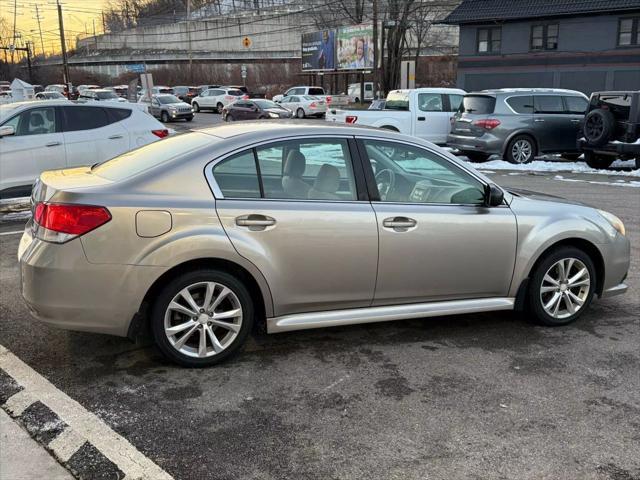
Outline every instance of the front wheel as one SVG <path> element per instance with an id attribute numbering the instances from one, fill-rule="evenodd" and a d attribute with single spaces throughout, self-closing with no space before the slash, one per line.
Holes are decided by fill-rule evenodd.
<path id="1" fill-rule="evenodd" d="M 610 156 L 597 154 L 591 151 L 586 151 L 584 156 L 585 161 L 589 167 L 596 169 L 607 169 L 614 162 L 614 158 Z"/>
<path id="2" fill-rule="evenodd" d="M 528 163 L 534 159 L 537 153 L 535 143 L 532 138 L 526 135 L 518 135 L 510 141 L 506 151 L 506 158 L 510 163 L 517 164 L 524 164 Z"/>
<path id="3" fill-rule="evenodd" d="M 164 124 L 165 123 L 169 122 L 169 117 L 167 112 L 162 112 L 161 115 L 161 120 Z"/>
<path id="4" fill-rule="evenodd" d="M 223 113 L 224 105 L 222 103 L 218 103 L 217 106 L 217 112 L 218 114 L 222 114 Z"/>
<path id="5" fill-rule="evenodd" d="M 549 326 L 565 325 L 574 321 L 588 308 L 592 300 L 596 286 L 596 273 L 594 265 L 589 256 L 583 251 L 574 247 L 562 247 L 548 254 L 537 266 L 531 277 L 528 295 L 528 303 L 532 317 L 538 323 Z"/>
<path id="6" fill-rule="evenodd" d="M 305 113 L 303 109 L 302 108 L 298 108 L 296 112 L 296 117 L 299 119 L 304 119 L 305 117 Z"/>
<path id="7" fill-rule="evenodd" d="M 250 294 L 244 284 L 235 277 L 224 272 L 211 269 L 202 269 L 183 274 L 166 285 L 157 297 L 152 309 L 151 320 L 151 328 L 156 345 L 166 357 L 178 364 L 189 367 L 203 367 L 220 363 L 238 352 L 244 344 L 253 324 L 254 309 Z"/>
<path id="8" fill-rule="evenodd" d="M 196 102 L 192 102 L 192 107 L 196 113 L 200 112 L 200 107 L 198 103 Z"/>

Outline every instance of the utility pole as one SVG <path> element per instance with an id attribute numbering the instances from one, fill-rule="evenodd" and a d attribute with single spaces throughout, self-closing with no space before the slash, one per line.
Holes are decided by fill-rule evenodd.
<path id="1" fill-rule="evenodd" d="M 33 84 L 34 82 L 32 71 L 31 56 L 31 52 L 29 46 L 29 42 L 25 42 L 25 46 L 27 57 L 28 72 L 29 78 L 30 83 Z"/>
<path id="2" fill-rule="evenodd" d="M 43 56 L 45 56 L 45 50 L 43 41 L 43 37 L 41 27 L 41 19 L 39 13 L 38 6 L 37 4 L 35 5 L 36 11 L 36 18 L 38 23 L 38 27 L 41 44 L 42 52 Z M 34 52 L 35 54 L 35 50 L 34 48 Z"/>
<path id="3" fill-rule="evenodd" d="M 17 7 L 17 0 L 14 0 L 14 10 L 13 27 L 12 44 L 15 48 L 16 42 L 16 27 Z M 14 61 L 14 50 L 11 50 L 11 62 L 13 65 Z"/>
<path id="4" fill-rule="evenodd" d="M 378 0 L 373 0 L 373 46 L 374 54 L 373 83 L 373 97 L 377 99 L 379 88 L 379 72 L 378 65 L 379 59 L 378 36 Z"/>
<path id="5" fill-rule="evenodd" d="M 187 27 L 188 47 L 189 69 L 189 82 L 193 84 L 193 72 L 192 55 L 191 32 L 191 0 L 187 0 L 186 10 L 187 18 L 187 24 L 186 22 Z"/>
<path id="6" fill-rule="evenodd" d="M 64 82 L 68 87 L 71 82 L 69 74 L 69 69 L 67 61 L 66 47 L 64 31 L 64 27 L 62 13 L 62 8 L 59 0 L 57 0 L 57 7 L 59 23 L 60 36 L 62 52 L 63 62 L 63 72 Z"/>

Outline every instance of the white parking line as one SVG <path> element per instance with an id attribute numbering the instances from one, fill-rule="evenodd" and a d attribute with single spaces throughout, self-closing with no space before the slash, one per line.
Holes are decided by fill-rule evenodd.
<path id="1" fill-rule="evenodd" d="M 86 439 L 81 437 L 71 428 L 67 428 L 58 436 L 51 441 L 48 446 L 60 460 L 62 462 L 67 462 L 78 449 L 85 443 Z"/>
<path id="2" fill-rule="evenodd" d="M 14 231 L 4 232 L 0 232 L 0 236 L 13 235 L 20 234 L 24 233 L 24 230 L 19 230 L 21 231 Z"/>
<path id="3" fill-rule="evenodd" d="M 139 451 L 124 438 L 115 432 L 99 418 L 61 391 L 4 347 L 0 344 L 0 367 L 20 385 L 24 388 L 25 393 L 19 392 L 25 398 L 30 397 L 43 403 L 59 416 L 80 437 L 84 438 L 97 448 L 102 454 L 114 463 L 126 476 L 127 480 L 172 480 L 171 476 Z M 58 443 L 57 448 L 65 452 L 65 456 L 75 446 L 69 445 L 68 448 Z M 76 437 L 69 437 L 68 441 L 77 445 Z M 64 442 L 65 437 L 61 437 L 60 442 Z"/>

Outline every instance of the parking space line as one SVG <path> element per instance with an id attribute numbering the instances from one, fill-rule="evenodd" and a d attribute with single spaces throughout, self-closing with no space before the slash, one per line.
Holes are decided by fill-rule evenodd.
<path id="1" fill-rule="evenodd" d="M 31 393 L 25 390 L 22 390 L 9 398 L 6 402 L 5 405 L 10 412 L 15 416 L 21 415 L 27 407 L 34 403 L 37 399 L 32 396 Z"/>
<path id="2" fill-rule="evenodd" d="M 75 453 L 82 447 L 86 440 L 80 436 L 71 428 L 66 428 L 63 432 L 51 441 L 48 446 L 59 460 L 64 463 L 68 461 L 74 453 Z"/>
<path id="3" fill-rule="evenodd" d="M 129 442 L 110 428 L 105 422 L 61 391 L 3 346 L 0 344 L 0 368 L 24 389 L 8 399 L 7 404 L 15 397 L 19 395 L 18 399 L 13 401 L 20 407 L 27 399 L 43 403 L 74 431 L 75 436 L 85 439 L 120 470 L 128 480 L 173 480 L 170 475 L 139 451 Z M 69 445 L 63 448 L 65 452 L 73 447 Z M 23 405 L 23 410 L 29 405 Z M 63 436 L 60 442 L 65 441 Z M 72 437 L 66 437 L 70 441 Z"/>
<path id="4" fill-rule="evenodd" d="M 21 231 L 14 231 L 4 232 L 0 232 L 0 236 L 15 235 L 24 233 L 24 230 L 19 230 Z"/>

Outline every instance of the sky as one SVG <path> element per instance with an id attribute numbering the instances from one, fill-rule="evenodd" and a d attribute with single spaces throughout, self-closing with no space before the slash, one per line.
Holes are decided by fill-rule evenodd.
<path id="1" fill-rule="evenodd" d="M 42 1 L 32 0 L 15 0 L 17 4 L 16 31 L 20 34 L 22 39 L 32 40 L 36 55 L 42 54 L 43 43 L 46 53 L 60 52 L 60 42 L 57 10 L 55 1 L 49 0 Z M 77 35 L 93 34 L 94 20 L 96 33 L 102 33 L 102 22 L 101 11 L 109 5 L 108 0 L 62 0 L 62 5 L 65 33 L 67 48 L 73 48 Z M 4 0 L 0 0 L 0 17 L 4 19 L 5 30 L 0 28 L 0 46 L 12 44 L 14 0 Z M 36 5 L 37 5 L 42 33 L 42 41 L 41 43 L 36 14 Z M 25 46 L 20 38 L 15 42 L 19 46 Z"/>

